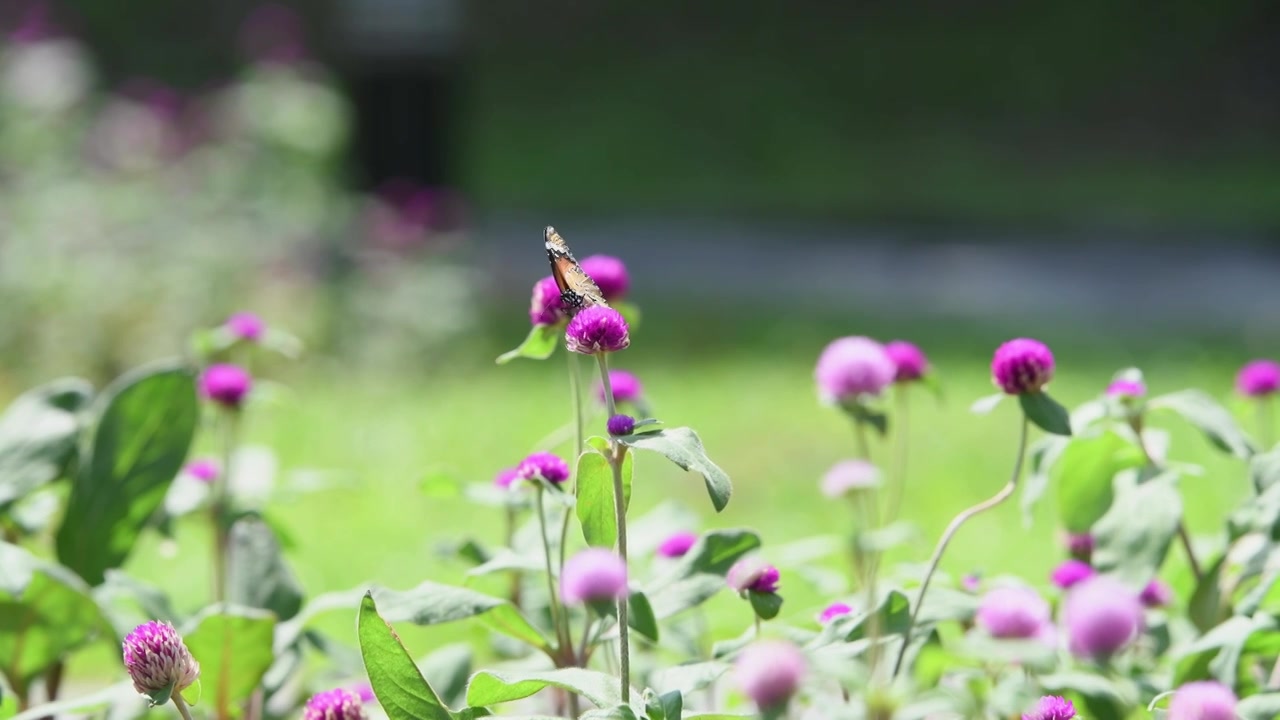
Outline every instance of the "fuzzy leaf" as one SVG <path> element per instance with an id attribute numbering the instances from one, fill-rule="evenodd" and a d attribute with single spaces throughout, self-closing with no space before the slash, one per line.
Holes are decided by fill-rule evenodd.
<path id="1" fill-rule="evenodd" d="M 659 453 L 683 469 L 702 475 L 714 507 L 718 513 L 727 506 L 732 490 L 730 479 L 726 473 L 709 459 L 697 434 L 691 428 L 680 427 L 618 438 L 620 442 L 632 447 Z"/>

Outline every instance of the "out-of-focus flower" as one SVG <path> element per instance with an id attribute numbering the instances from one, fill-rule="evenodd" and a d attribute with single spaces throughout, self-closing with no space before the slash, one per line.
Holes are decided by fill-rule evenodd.
<path id="1" fill-rule="evenodd" d="M 1153 578 L 1144 588 L 1140 594 L 1139 599 L 1142 605 L 1149 608 L 1162 607 L 1169 605 L 1172 601 L 1172 591 L 1170 587 L 1158 578 Z"/>
<path id="2" fill-rule="evenodd" d="M 1050 609 L 1048 603 L 1032 589 L 1019 586 L 1007 586 L 993 589 L 984 595 L 980 602 L 975 618 L 976 622 L 992 636 L 999 638 L 1031 638 L 1039 636 L 1050 620 Z"/>
<path id="3" fill-rule="evenodd" d="M 1052 572 L 1050 578 L 1054 585 L 1062 589 L 1067 589 L 1097 573 L 1092 566 L 1082 561 L 1074 559 L 1069 559 L 1059 564 Z"/>
<path id="4" fill-rule="evenodd" d="M 619 258 L 603 255 L 595 255 L 584 258 L 579 265 L 585 273 L 595 282 L 605 300 L 611 302 L 625 297 L 630 287 L 630 278 L 624 263 Z"/>
<path id="5" fill-rule="evenodd" d="M 1106 389 L 1105 394 L 1109 397 L 1113 397 L 1123 399 L 1137 399 L 1146 395 L 1147 390 L 1145 384 L 1141 381 L 1125 379 L 1118 379 L 1111 382 Z"/>
<path id="6" fill-rule="evenodd" d="M 881 474 L 878 468 L 871 463 L 860 459 L 852 459 L 839 462 L 832 467 L 823 477 L 821 483 L 821 490 L 825 496 L 833 498 L 842 497 L 857 491 L 873 489 L 879 486 L 881 481 Z"/>
<path id="7" fill-rule="evenodd" d="M 207 367 L 201 376 L 199 386 L 203 396 L 219 404 L 229 408 L 239 408 L 252 387 L 252 378 L 244 368 L 231 364 L 215 364 Z"/>
<path id="8" fill-rule="evenodd" d="M 1214 681 L 1198 681 L 1182 685 L 1174 693 L 1167 715 L 1167 720 L 1237 720 L 1236 709 L 1237 698 L 1229 687 Z"/>
<path id="9" fill-rule="evenodd" d="M 570 468 L 565 460 L 549 452 L 541 451 L 530 454 L 516 468 L 517 478 L 524 480 L 542 479 L 553 484 L 559 484 L 567 480 L 570 474 Z"/>
<path id="10" fill-rule="evenodd" d="M 309 699 L 305 706 L 303 720 L 367 720 L 367 715 L 364 710 L 361 698 L 351 691 L 341 688 L 337 688 L 315 694 Z"/>
<path id="11" fill-rule="evenodd" d="M 515 481 L 521 479 L 518 466 L 501 470 L 495 476 L 493 480 L 494 486 L 503 489 L 509 489 Z"/>
<path id="12" fill-rule="evenodd" d="M 350 691 L 358 697 L 362 703 L 369 704 L 367 703 L 377 702 L 376 696 L 370 684 L 366 682 L 357 684 L 351 687 Z"/>
<path id="13" fill-rule="evenodd" d="M 225 322 L 224 326 L 233 336 L 239 339 L 252 342 L 260 340 L 266 330 L 266 326 L 263 320 L 255 314 L 247 312 L 232 314 Z"/>
<path id="14" fill-rule="evenodd" d="M 610 435 L 615 436 L 624 436 L 629 435 L 635 430 L 635 419 L 628 415 L 622 414 L 618 414 L 610 417 L 607 422 L 607 430 Z"/>
<path id="15" fill-rule="evenodd" d="M 1026 338 L 1018 338 L 1006 342 L 997 348 L 993 356 L 991 368 L 994 383 L 1003 393 L 1017 395 L 1037 392 L 1052 379 L 1055 365 L 1052 353 L 1045 344 L 1037 340 Z"/>
<path id="16" fill-rule="evenodd" d="M 868 337 L 855 336 L 839 338 L 829 343 L 820 355 L 815 368 L 815 376 L 820 396 L 825 402 L 843 403 L 855 400 L 859 397 L 878 395 L 893 382 L 897 372 L 897 367 L 882 345 Z"/>
<path id="17" fill-rule="evenodd" d="M 643 387 L 636 375 L 624 370 L 609 370 L 610 387 L 616 404 L 634 402 L 640 398 L 643 392 Z M 600 403 L 606 403 L 605 391 L 603 383 L 597 382 L 595 390 L 596 396 Z"/>
<path id="18" fill-rule="evenodd" d="M 1070 649 L 1076 655 L 1089 658 L 1106 658 L 1123 648 L 1135 639 L 1141 630 L 1143 619 L 1143 610 L 1136 594 L 1114 579 L 1100 574 L 1076 584 L 1067 594 L 1063 608 Z"/>
<path id="19" fill-rule="evenodd" d="M 1065 545 L 1068 552 L 1073 557 L 1088 562 L 1094 549 L 1096 542 L 1094 537 L 1088 533 L 1068 533 L 1065 538 Z"/>
<path id="20" fill-rule="evenodd" d="M 1032 713 L 1022 715 L 1022 720 L 1072 720 L 1077 717 L 1075 708 L 1071 701 L 1059 696 L 1044 696 L 1039 700 L 1035 709 Z"/>
<path id="21" fill-rule="evenodd" d="M 195 479 L 205 483 L 210 483 L 216 480 L 220 474 L 220 469 L 218 463 L 214 460 L 210 458 L 197 458 L 188 463 L 183 469 L 183 472 Z"/>
<path id="22" fill-rule="evenodd" d="M 689 551 L 699 538 L 698 534 L 690 531 L 680 531 L 670 535 L 658 545 L 657 552 L 661 557 L 674 558 L 682 557 Z"/>
<path id="23" fill-rule="evenodd" d="M 825 624 L 840 616 L 849 614 L 853 612 L 853 608 L 848 604 L 841 602 L 834 602 L 827 606 L 820 615 L 819 622 Z"/>
<path id="24" fill-rule="evenodd" d="M 1236 377 L 1236 388 L 1239 393 L 1247 397 L 1261 397 L 1273 394 L 1280 388 L 1280 364 L 1268 359 L 1258 359 L 1248 363 L 1241 368 Z"/>
<path id="25" fill-rule="evenodd" d="M 900 383 L 915 381 L 924 377 L 929 368 L 928 360 L 920 348 L 910 342 L 899 340 L 889 342 L 885 346 L 885 350 L 894 363 L 896 368 L 895 381 Z"/>
<path id="26" fill-rule="evenodd" d="M 971 573 L 964 576 L 961 580 L 961 585 L 964 590 L 971 593 L 977 593 L 981 586 L 981 576 L 976 573 Z"/>
<path id="27" fill-rule="evenodd" d="M 533 287 L 529 312 L 531 324 L 536 325 L 556 325 L 567 317 L 567 309 L 563 301 L 560 289 L 552 276 L 547 276 L 538 281 Z"/>
<path id="28" fill-rule="evenodd" d="M 783 706 L 798 689 L 805 675 L 807 666 L 803 654 L 791 642 L 769 640 L 756 642 L 744 649 L 735 663 L 734 674 L 738 686 L 745 695 L 763 709 L 771 709 Z"/>
<path id="29" fill-rule="evenodd" d="M 123 643 L 123 661 L 135 689 L 139 694 L 152 694 L 172 687 L 172 693 L 179 693 L 196 681 L 200 672 L 199 663 L 195 661 L 176 629 L 166 622 L 149 621 L 138 626 L 128 634 Z"/>
<path id="30" fill-rule="evenodd" d="M 92 66 L 89 56 L 80 44 L 66 39 L 47 39 L 28 43 L 16 44 L 7 48 L 3 61 L 2 85 L 4 94 L 26 109 L 37 112 L 56 113 L 70 109 L 87 96 L 92 84 Z"/>
<path id="31" fill-rule="evenodd" d="M 766 594 L 776 593 L 779 587 L 780 574 L 776 567 L 768 564 L 756 557 L 746 557 L 738 561 L 729 569 L 726 579 L 729 586 L 738 592 L 751 591 Z"/>
<path id="32" fill-rule="evenodd" d="M 257 7 L 245 20 L 240 28 L 238 42 L 242 51 L 250 59 L 257 62 L 285 64 L 294 64 L 306 59 L 306 50 L 302 20 L 297 12 L 286 6 L 278 3 L 266 3 Z"/>
<path id="33" fill-rule="evenodd" d="M 617 352 L 626 349 L 630 343 L 628 324 L 622 315 L 612 308 L 601 306 L 593 306 L 582 309 L 570 321 L 565 332 L 566 346 L 570 351 L 588 355 Z"/>
<path id="34" fill-rule="evenodd" d="M 565 562 L 560 585 L 561 599 L 568 604 L 576 604 L 614 600 L 626 597 L 628 592 L 627 569 L 621 558 L 610 551 L 600 548 L 590 548 L 579 553 Z"/>

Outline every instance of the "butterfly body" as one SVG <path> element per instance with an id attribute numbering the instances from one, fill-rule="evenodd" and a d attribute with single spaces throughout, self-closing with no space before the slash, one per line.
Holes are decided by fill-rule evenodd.
<path id="1" fill-rule="evenodd" d="M 560 290 L 562 299 L 570 316 L 587 307 L 596 306 L 608 306 L 597 284 L 582 269 L 566 242 L 552 226 L 547 226 L 544 232 L 545 246 L 553 277 Z"/>

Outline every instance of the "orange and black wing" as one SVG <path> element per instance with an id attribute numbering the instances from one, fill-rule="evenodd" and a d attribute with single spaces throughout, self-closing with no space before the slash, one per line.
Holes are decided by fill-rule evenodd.
<path id="1" fill-rule="evenodd" d="M 607 306 L 598 286 L 582 269 L 565 241 L 552 226 L 547 226 L 544 233 L 545 245 L 552 274 L 561 292 L 561 296 L 571 316 L 584 308 L 597 305 Z"/>

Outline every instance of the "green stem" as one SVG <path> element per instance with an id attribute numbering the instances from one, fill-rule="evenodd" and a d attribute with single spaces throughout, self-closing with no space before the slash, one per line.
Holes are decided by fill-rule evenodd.
<path id="1" fill-rule="evenodd" d="M 576 353 L 566 352 L 570 373 L 570 392 L 572 403 L 574 407 L 575 445 L 574 465 L 576 470 L 576 459 L 581 456 L 585 446 L 585 424 L 582 403 L 582 379 L 579 364 Z M 559 566 L 561 573 L 566 562 L 567 542 L 571 513 L 565 512 L 560 531 Z"/>
<path id="2" fill-rule="evenodd" d="M 625 568 L 628 564 L 625 496 L 621 470 L 626 450 L 616 439 L 611 439 L 611 452 L 608 457 L 612 471 L 615 513 L 617 528 L 617 542 L 618 554 Z M 624 703 L 629 702 L 629 677 L 630 673 L 628 607 L 628 596 L 624 595 L 618 602 L 619 649 L 620 653 L 620 693 Z M 607 354 L 598 352 L 596 356 L 604 389 L 608 414 L 610 418 L 617 412 L 609 376 Z"/>
<path id="3" fill-rule="evenodd" d="M 548 535 L 544 503 L 545 487 L 539 482 L 535 493 L 537 513 L 541 537 L 544 547 L 545 570 L 547 577 L 549 597 L 549 603 L 554 627 L 559 646 L 557 655 L 561 656 L 570 649 L 565 640 L 564 625 L 564 616 L 559 601 L 552 561 L 552 551 Z"/>
<path id="4" fill-rule="evenodd" d="M 1190 535 L 1185 522 L 1185 518 L 1178 518 L 1177 533 L 1187 559 L 1189 567 L 1192 571 L 1198 585 L 1203 578 L 1203 573 L 1194 549 Z M 1138 417 L 1130 421 L 1130 426 L 1134 432 L 1140 449 L 1149 467 L 1158 473 L 1161 469 L 1148 449 L 1142 431 L 1142 423 Z"/>
<path id="5" fill-rule="evenodd" d="M 929 584 L 939 565 L 942 556 L 952 538 L 964 523 L 976 516 L 1001 504 L 1014 494 L 1020 477 L 1026 449 L 1030 422 L 1024 415 L 1022 423 L 1014 467 L 1009 480 L 1002 489 L 990 498 L 966 509 L 954 517 L 945 530 L 935 549 L 923 578 L 918 596 L 903 634 L 903 641 L 895 662 L 891 678 L 895 678 L 900 671 L 910 642 L 911 632 L 915 625 L 924 602 Z"/>
<path id="6" fill-rule="evenodd" d="M 213 484 L 213 500 L 210 507 L 211 518 L 214 528 L 214 590 L 215 602 L 220 604 L 226 601 L 230 521 L 230 482 L 233 470 L 232 463 L 237 440 L 239 418 L 237 409 L 222 409 L 221 413 L 223 429 L 222 466 L 220 474 Z"/>
<path id="7" fill-rule="evenodd" d="M 179 693 L 175 692 L 171 697 L 172 702 L 177 708 L 183 720 L 193 720 L 187 705 Z"/>

